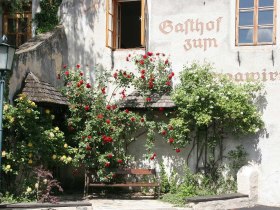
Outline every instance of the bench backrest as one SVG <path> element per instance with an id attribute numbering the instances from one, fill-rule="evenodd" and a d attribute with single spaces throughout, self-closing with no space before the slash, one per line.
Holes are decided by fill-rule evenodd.
<path id="1" fill-rule="evenodd" d="M 137 175 L 156 175 L 156 173 L 155 169 L 134 169 L 127 168 L 123 169 L 118 169 L 114 172 L 117 174 L 121 174 L 126 175 L 126 174 Z"/>

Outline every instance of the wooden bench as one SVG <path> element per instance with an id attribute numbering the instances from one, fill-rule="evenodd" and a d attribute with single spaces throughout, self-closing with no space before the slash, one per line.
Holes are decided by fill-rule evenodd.
<path id="1" fill-rule="evenodd" d="M 90 171 L 86 171 L 85 176 L 85 186 L 84 195 L 87 196 L 89 187 L 151 187 L 155 188 L 154 190 L 154 194 L 155 196 L 159 196 L 160 190 L 160 182 L 155 170 L 156 169 L 134 169 L 127 168 L 123 169 L 117 169 L 113 171 L 116 175 L 117 176 L 121 176 L 124 178 L 122 182 L 110 183 L 95 183 L 92 174 Z M 144 182 L 143 177 L 144 176 L 149 176 L 150 179 L 145 180 Z M 136 181 L 127 181 L 130 177 Z M 138 179 L 142 179 L 143 180 L 138 181 Z"/>

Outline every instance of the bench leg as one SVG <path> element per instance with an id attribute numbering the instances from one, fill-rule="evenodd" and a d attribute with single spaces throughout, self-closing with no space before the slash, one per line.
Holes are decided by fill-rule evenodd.
<path id="1" fill-rule="evenodd" d="M 84 197 L 88 196 L 89 181 L 88 173 L 86 169 L 85 173 L 85 177 L 84 192 Z"/>

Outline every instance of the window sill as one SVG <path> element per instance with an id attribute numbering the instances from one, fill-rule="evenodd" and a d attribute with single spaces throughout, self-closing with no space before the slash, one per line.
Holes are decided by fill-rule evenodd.
<path id="1" fill-rule="evenodd" d="M 120 48 L 112 50 L 114 51 L 139 51 L 137 50 L 141 51 L 145 50 L 145 47 L 140 47 L 138 48 Z"/>

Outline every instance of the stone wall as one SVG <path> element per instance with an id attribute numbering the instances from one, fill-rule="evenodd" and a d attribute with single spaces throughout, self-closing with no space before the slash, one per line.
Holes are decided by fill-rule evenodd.
<path id="1" fill-rule="evenodd" d="M 40 35 L 33 38 L 26 43 L 19 47 L 16 53 L 14 62 L 13 73 L 10 79 L 9 90 L 9 100 L 12 101 L 15 96 L 20 90 L 22 86 L 23 81 L 27 73 L 31 72 L 37 76 L 41 80 L 49 83 L 56 87 L 56 86 L 60 86 L 62 81 L 57 79 L 57 74 L 59 74 L 61 70 L 63 65 L 68 63 L 68 53 L 67 38 L 65 34 L 63 26 L 59 26 L 52 32 Z"/>

